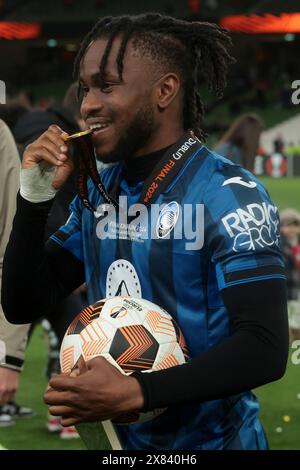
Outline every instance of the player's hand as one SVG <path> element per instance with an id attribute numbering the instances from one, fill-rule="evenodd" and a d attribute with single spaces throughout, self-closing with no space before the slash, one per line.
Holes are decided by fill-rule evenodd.
<path id="1" fill-rule="evenodd" d="M 15 370 L 5 367 L 0 367 L 0 406 L 4 405 L 10 401 L 12 401 L 17 390 L 19 385 L 19 372 Z"/>
<path id="2" fill-rule="evenodd" d="M 109 419 L 113 419 L 125 413 L 140 410 L 143 406 L 144 400 L 141 388 L 138 382 L 135 378 L 125 375 L 120 372 L 103 357 L 97 357 L 85 363 L 86 370 L 76 376 L 57 375 L 49 381 L 51 388 L 45 393 L 44 398 L 45 403 L 49 405 L 49 412 L 53 415 L 62 416 L 62 426 L 68 426 L 84 422 L 103 421 Z"/>
<path id="3" fill-rule="evenodd" d="M 29 169 L 45 160 L 50 166 L 56 166 L 56 173 L 52 185 L 55 189 L 59 189 L 68 178 L 74 167 L 73 162 L 72 162 L 68 153 L 68 145 L 65 140 L 68 134 L 62 130 L 58 125 L 51 125 L 46 132 L 45 132 L 37 139 L 26 147 L 23 157 L 22 164 L 22 169 Z"/>

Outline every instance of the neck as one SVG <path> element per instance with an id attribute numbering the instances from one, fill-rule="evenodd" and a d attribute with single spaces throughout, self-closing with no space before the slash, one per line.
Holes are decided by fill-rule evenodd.
<path id="1" fill-rule="evenodd" d="M 149 175 L 168 149 L 170 147 L 181 138 L 185 131 L 181 125 L 161 129 L 160 132 L 156 132 L 154 139 L 133 155 L 133 157 L 125 161 L 123 172 L 123 176 L 129 185 L 134 185 L 141 181 L 144 181 Z"/>
<path id="2" fill-rule="evenodd" d="M 155 134 L 147 144 L 143 148 L 139 150 L 131 157 L 135 159 L 145 155 L 151 154 L 159 151 L 174 144 L 185 132 L 183 128 L 180 124 L 169 126 L 164 126 L 164 128 L 159 128 L 155 133 Z"/>
<path id="3" fill-rule="evenodd" d="M 129 186 L 135 186 L 138 182 L 143 181 L 147 178 L 152 171 L 155 166 L 174 142 L 172 142 L 171 145 L 157 151 L 138 156 L 140 158 L 134 158 L 126 160 L 124 164 L 122 177 L 127 181 Z"/>

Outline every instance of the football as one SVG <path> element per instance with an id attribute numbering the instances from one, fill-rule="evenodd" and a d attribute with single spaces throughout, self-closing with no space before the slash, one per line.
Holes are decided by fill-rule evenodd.
<path id="1" fill-rule="evenodd" d="M 104 357 L 124 374 L 130 374 L 135 371 L 140 371 L 148 373 L 185 363 L 188 359 L 188 352 L 185 340 L 181 331 L 175 321 L 166 311 L 155 304 L 144 299 L 138 299 L 130 297 L 112 297 L 98 301 L 83 310 L 72 322 L 66 332 L 61 346 L 60 359 L 62 373 L 70 373 L 75 367 L 81 354 L 86 361 L 100 355 Z M 119 423 L 141 422 L 155 417 L 165 410 L 154 410 L 150 413 L 134 413 L 118 418 Z"/>

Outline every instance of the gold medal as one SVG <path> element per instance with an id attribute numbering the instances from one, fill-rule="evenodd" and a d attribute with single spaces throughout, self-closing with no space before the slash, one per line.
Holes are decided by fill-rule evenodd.
<path id="1" fill-rule="evenodd" d="M 91 134 L 93 131 L 93 129 L 87 129 L 87 130 L 67 136 L 64 140 L 67 141 L 75 139 Z"/>

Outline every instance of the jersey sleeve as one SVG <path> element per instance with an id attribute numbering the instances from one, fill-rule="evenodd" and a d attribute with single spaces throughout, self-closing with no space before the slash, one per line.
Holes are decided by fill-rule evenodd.
<path id="1" fill-rule="evenodd" d="M 83 255 L 82 230 L 82 205 L 81 201 L 77 195 L 70 205 L 70 215 L 68 219 L 64 225 L 56 232 L 50 237 L 50 241 L 51 240 L 70 252 L 72 254 L 77 257 L 80 261 L 84 262 Z"/>
<path id="2" fill-rule="evenodd" d="M 278 210 L 272 201 L 263 185 L 249 172 L 238 166 L 227 164 L 220 171 L 215 171 L 208 185 L 204 198 L 204 214 L 205 222 L 204 245 L 210 258 L 214 264 L 219 289 L 250 282 L 275 278 L 285 279 L 285 268 L 280 246 L 280 234 Z"/>

